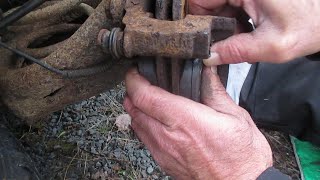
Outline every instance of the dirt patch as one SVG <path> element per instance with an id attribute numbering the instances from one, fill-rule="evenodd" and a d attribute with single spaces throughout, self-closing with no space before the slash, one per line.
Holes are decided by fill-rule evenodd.
<path id="1" fill-rule="evenodd" d="M 294 179 L 300 179 L 300 173 L 298 165 L 294 154 L 293 147 L 290 140 L 289 136 L 286 134 L 275 131 L 271 131 L 263 130 L 262 131 L 271 146 L 273 152 L 274 166 L 274 167 L 278 169 L 285 174 L 289 175 Z"/>

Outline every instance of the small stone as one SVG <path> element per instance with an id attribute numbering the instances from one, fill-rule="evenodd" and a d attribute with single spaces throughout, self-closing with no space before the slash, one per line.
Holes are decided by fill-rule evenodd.
<path id="1" fill-rule="evenodd" d="M 53 128 L 52 130 L 52 134 L 55 135 L 56 135 L 58 131 L 57 128 Z"/>
<path id="2" fill-rule="evenodd" d="M 54 150 L 61 149 L 61 146 L 59 145 L 55 145 L 53 148 Z"/>
<path id="3" fill-rule="evenodd" d="M 82 140 L 80 140 L 76 143 L 79 145 L 83 145 L 84 143 L 84 141 Z"/>
<path id="4" fill-rule="evenodd" d="M 98 154 L 95 148 L 93 147 L 92 146 L 90 152 L 93 154 Z"/>
<path id="5" fill-rule="evenodd" d="M 103 165 L 99 162 L 96 163 L 96 168 L 99 168 Z"/>
<path id="6" fill-rule="evenodd" d="M 150 165 L 147 169 L 147 173 L 150 174 L 152 174 L 154 170 L 155 169 L 151 166 Z"/>
<path id="7" fill-rule="evenodd" d="M 138 159 L 134 156 L 133 156 L 129 159 L 132 161 L 136 161 Z"/>
<path id="8" fill-rule="evenodd" d="M 55 118 L 51 120 L 51 123 L 56 123 L 57 121 Z"/>
<path id="9" fill-rule="evenodd" d="M 50 154 L 49 158 L 52 159 L 54 159 L 56 157 L 54 153 L 50 153 Z"/>
<path id="10" fill-rule="evenodd" d="M 122 131 L 130 130 L 131 123 L 131 119 L 130 115 L 126 114 L 123 114 L 121 115 L 116 118 L 116 122 L 115 123 L 119 130 Z"/>
<path id="11" fill-rule="evenodd" d="M 145 171 L 142 171 L 141 173 L 143 178 L 147 178 L 147 175 Z"/>
<path id="12" fill-rule="evenodd" d="M 89 134 L 92 135 L 96 132 L 92 129 L 90 131 L 89 129 Z"/>
<path id="13" fill-rule="evenodd" d="M 152 161 L 150 162 L 153 167 L 154 167 L 158 166 L 153 162 L 155 161 Z"/>
<path id="14" fill-rule="evenodd" d="M 146 155 L 150 157 L 151 155 L 150 151 L 148 150 L 146 150 Z"/>
<path id="15" fill-rule="evenodd" d="M 117 151 L 116 152 L 115 150 L 114 155 L 116 158 L 120 158 L 121 156 L 121 152 Z"/>
<path id="16" fill-rule="evenodd" d="M 82 130 L 78 130 L 77 135 L 80 136 L 82 135 Z"/>

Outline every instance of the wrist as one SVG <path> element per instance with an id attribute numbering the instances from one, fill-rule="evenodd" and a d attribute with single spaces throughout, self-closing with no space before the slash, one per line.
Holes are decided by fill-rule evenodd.
<path id="1" fill-rule="evenodd" d="M 238 161 L 238 163 L 228 165 L 227 168 L 221 170 L 221 175 L 225 175 L 218 179 L 236 179 L 241 180 L 241 179 L 245 180 L 250 179 L 256 179 L 265 171 L 269 168 L 273 166 L 273 164 L 272 153 L 260 152 L 260 154 L 256 153 L 260 151 L 254 151 L 252 152 L 248 152 L 246 156 L 246 161 Z"/>

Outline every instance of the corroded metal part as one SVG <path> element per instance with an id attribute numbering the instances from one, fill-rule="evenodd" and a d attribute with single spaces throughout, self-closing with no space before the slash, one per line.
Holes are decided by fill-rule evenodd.
<path id="1" fill-rule="evenodd" d="M 156 18 L 160 20 L 169 20 L 173 18 L 169 16 L 172 12 L 172 0 L 156 0 L 155 15 Z"/>
<path id="2" fill-rule="evenodd" d="M 172 5 L 172 19 L 175 20 L 179 20 L 185 18 L 185 17 L 187 13 L 187 8 L 186 10 L 187 5 L 186 7 L 187 0 L 173 0 Z"/>
<path id="3" fill-rule="evenodd" d="M 161 56 L 166 57 L 189 58 L 209 58 L 209 50 L 211 42 L 211 28 L 215 17 L 209 16 L 197 16 L 191 15 L 179 21 L 165 21 L 154 19 L 151 14 L 143 11 L 143 9 L 137 6 L 127 9 L 127 13 L 123 20 L 126 27 L 124 31 L 124 41 L 123 43 L 124 55 L 128 58 L 136 56 Z"/>
<path id="4" fill-rule="evenodd" d="M 103 73 L 90 77 L 75 79 L 64 79 L 60 76 L 46 70 L 34 64 L 27 64 L 21 68 L 16 68 L 15 66 L 11 66 L 12 60 L 17 59 L 16 56 L 2 49 L 0 51 L 3 60 L 11 63 L 5 64 L 1 63 L 0 91 L 2 102 L 18 116 L 24 119 L 29 123 L 38 121 L 52 112 L 62 109 L 66 105 L 91 97 L 113 87 L 116 83 L 121 82 L 127 69 L 131 66 L 131 62 L 120 60 L 109 70 Z M 90 16 L 72 36 L 63 41 L 63 45 L 42 60 L 58 69 L 80 69 L 95 66 L 102 63 L 110 63 L 111 58 L 105 56 L 97 42 L 95 41 L 100 29 L 107 28 L 111 29 L 112 22 L 108 19 L 105 13 L 105 9 L 109 6 L 109 0 L 102 0 L 100 4 Z M 48 24 L 44 23 L 40 25 L 36 22 L 37 27 L 45 28 L 65 22 L 63 21 L 57 21 L 52 24 Z M 28 37 L 29 34 L 37 30 L 32 28 L 30 29 L 24 29 L 19 36 L 23 36 Z M 15 37 L 6 43 L 16 48 L 19 44 Z"/>

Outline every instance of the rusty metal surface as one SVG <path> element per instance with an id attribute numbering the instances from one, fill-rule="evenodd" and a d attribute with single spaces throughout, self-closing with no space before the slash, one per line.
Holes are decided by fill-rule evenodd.
<path id="1" fill-rule="evenodd" d="M 174 21 L 182 19 L 186 16 L 187 12 L 186 6 L 187 0 L 171 0 L 173 1 L 172 4 L 172 18 Z"/>
<path id="2" fill-rule="evenodd" d="M 172 0 L 156 0 L 155 15 L 156 19 L 163 20 L 169 20 L 171 19 L 170 15 L 172 10 Z"/>
<path id="3" fill-rule="evenodd" d="M 62 109 L 67 105 L 96 95 L 112 87 L 117 83 L 122 81 L 126 71 L 131 65 L 131 61 L 120 61 L 109 70 L 101 74 L 91 77 L 75 79 L 71 80 L 65 79 L 34 64 L 27 64 L 21 67 L 16 67 L 14 62 L 19 60 L 12 54 L 0 48 L 1 60 L 11 62 L 8 65 L 1 63 L 0 89 L 1 101 L 18 116 L 30 123 L 36 122 L 51 113 Z M 103 1 L 92 0 L 80 1 L 82 2 L 95 3 L 100 4 L 90 16 L 72 36 L 63 42 L 64 45 L 56 49 L 43 59 L 45 62 L 60 69 L 80 69 L 97 65 L 97 64 L 107 62 L 111 59 L 105 55 L 97 44 L 96 39 L 100 29 L 107 28 L 111 28 L 112 22 L 106 17 L 105 10 L 109 5 L 109 0 L 101 0 Z M 55 11 L 46 11 L 51 14 L 50 19 L 42 21 L 31 21 L 35 24 L 18 25 L 14 25 L 19 28 L 11 27 L 7 29 L 19 29 L 24 31 L 12 31 L 17 34 L 7 42 L 11 47 L 16 47 L 23 41 L 33 33 L 41 32 L 44 28 L 63 23 L 70 23 L 65 20 L 66 15 L 63 16 Z M 69 0 L 57 1 L 56 3 L 63 3 L 72 2 Z M 37 19 L 43 19 L 42 16 Z"/>
<path id="4" fill-rule="evenodd" d="M 215 17 L 209 16 L 188 16 L 184 19 L 177 21 L 164 21 L 151 18 L 152 16 L 148 13 L 144 12 L 140 7 L 133 7 L 128 9 L 123 21 L 126 26 L 124 33 L 124 40 L 123 47 L 125 56 L 129 58 L 136 56 L 153 56 L 174 57 L 187 59 L 188 58 L 209 58 L 209 50 L 211 42 L 211 28 Z"/>

